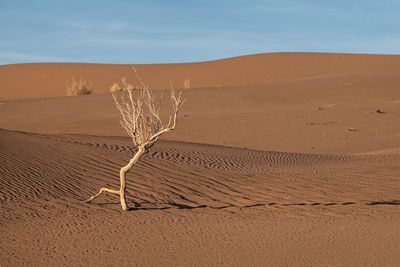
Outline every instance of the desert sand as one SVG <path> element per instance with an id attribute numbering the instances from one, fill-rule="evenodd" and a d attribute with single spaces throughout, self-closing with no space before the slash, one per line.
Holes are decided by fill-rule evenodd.
<path id="1" fill-rule="evenodd" d="M 105 195 L 91 203 L 81 203 L 102 186 L 119 188 L 119 169 L 128 162 L 135 149 L 119 124 L 119 114 L 108 91 L 111 84 L 130 72 L 128 65 L 85 64 L 81 63 L 37 63 L 0 66 L 0 266 L 7 266 L 275 266 L 396 266 L 400 261 L 398 246 L 400 240 L 400 56 L 302 53 L 278 53 L 253 55 L 207 62 L 180 64 L 135 65 L 143 79 L 158 93 L 165 93 L 170 81 L 179 89 L 185 80 L 190 80 L 190 88 L 182 90 L 187 101 L 181 110 L 177 128 L 166 135 L 143 157 L 127 176 L 129 211 L 122 211 L 117 196 Z M 66 97 L 65 81 L 73 76 L 93 82 L 94 95 Z M 166 100 L 163 116 L 168 113 Z"/>

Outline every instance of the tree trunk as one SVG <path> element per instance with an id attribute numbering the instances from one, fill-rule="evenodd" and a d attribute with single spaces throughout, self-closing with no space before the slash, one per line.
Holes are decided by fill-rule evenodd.
<path id="1" fill-rule="evenodd" d="M 125 195 L 126 193 L 126 177 L 125 179 L 126 174 L 138 160 L 145 151 L 145 147 L 140 146 L 139 148 L 138 146 L 138 150 L 134 156 L 127 165 L 121 168 L 120 173 L 120 197 L 121 205 L 123 210 L 127 210 L 128 208 L 126 201 Z"/>

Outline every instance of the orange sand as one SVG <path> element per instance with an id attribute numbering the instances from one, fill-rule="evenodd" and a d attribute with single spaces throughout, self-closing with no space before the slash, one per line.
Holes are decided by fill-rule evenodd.
<path id="1" fill-rule="evenodd" d="M 121 211 L 117 196 L 107 195 L 88 205 L 80 202 L 103 186 L 118 188 L 118 171 L 130 158 L 134 149 L 118 123 L 119 116 L 107 91 L 110 85 L 129 71 L 127 65 L 75 64 L 63 63 L 0 65 L 0 145 L 0 266 L 41 265 L 192 266 L 396 266 L 400 260 L 398 249 L 400 238 L 400 98 L 400 56 L 286 53 L 247 56 L 203 63 L 155 65 L 137 65 L 138 71 L 150 86 L 159 89 L 167 87 L 171 79 L 178 89 L 186 78 L 190 80 L 190 88 L 183 92 L 188 99 L 182 110 L 177 129 L 166 136 L 144 156 L 128 175 L 128 201 L 132 209 L 126 212 Z M 65 97 L 65 80 L 72 76 L 85 78 L 93 82 L 96 94 L 87 96 Z"/>

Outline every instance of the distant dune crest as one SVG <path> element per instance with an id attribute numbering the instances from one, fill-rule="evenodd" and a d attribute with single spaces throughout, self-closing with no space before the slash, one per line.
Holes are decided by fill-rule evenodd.
<path id="1" fill-rule="evenodd" d="M 329 54 L 317 53 L 270 53 L 244 56 L 213 61 L 194 63 L 168 64 L 156 64 L 136 65 L 139 73 L 152 89 L 168 89 L 171 81 L 178 88 L 193 88 L 241 86 L 280 83 L 305 79 L 324 78 L 339 76 L 349 76 L 372 75 L 378 77 L 395 75 L 400 67 L 400 56 L 394 55 Z M 129 65 L 99 64 L 73 63 L 30 63 L 26 64 L 0 65 L 0 99 L 31 98 L 65 96 L 65 81 L 74 77 L 81 77 L 93 83 L 96 93 L 108 93 L 110 86 L 124 76 L 129 76 Z"/>

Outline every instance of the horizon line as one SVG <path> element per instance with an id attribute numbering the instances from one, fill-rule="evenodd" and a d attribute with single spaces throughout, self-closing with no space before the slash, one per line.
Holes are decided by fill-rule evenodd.
<path id="1" fill-rule="evenodd" d="M 168 63 L 117 63 L 95 62 L 91 62 L 69 61 L 63 61 L 65 62 L 59 61 L 27 62 L 0 64 L 0 66 L 16 65 L 25 64 L 89 64 L 110 65 L 163 65 L 186 64 L 191 64 L 212 62 L 233 59 L 243 57 L 272 54 L 316 54 L 339 55 L 355 55 L 378 56 L 400 56 L 400 54 L 388 53 L 380 53 L 358 52 L 324 52 L 302 51 L 298 51 L 294 52 L 290 51 L 285 51 L 281 52 L 264 52 L 260 53 L 246 54 L 235 56 L 207 60 L 199 61 L 176 62 Z"/>

